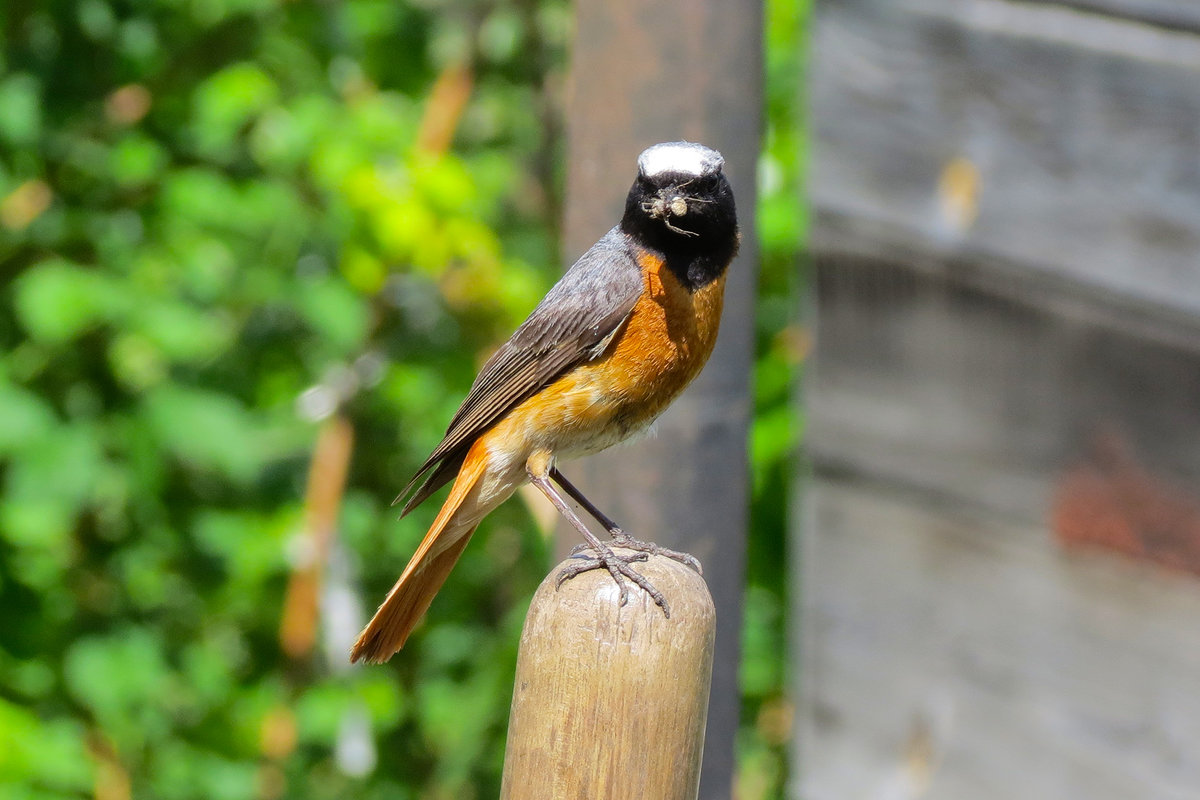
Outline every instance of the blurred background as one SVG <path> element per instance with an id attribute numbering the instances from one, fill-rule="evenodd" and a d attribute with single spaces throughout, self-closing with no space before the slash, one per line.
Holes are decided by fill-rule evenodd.
<path id="1" fill-rule="evenodd" d="M 410 645 L 385 668 L 349 669 L 347 646 L 425 532 L 436 503 L 399 522 L 389 502 L 437 440 L 488 351 L 512 331 L 575 254 L 608 228 L 578 197 L 626 187 L 638 147 L 595 134 L 594 117 L 636 139 L 647 110 L 719 112 L 730 96 L 761 97 L 762 120 L 732 120 L 719 147 L 758 151 L 730 163 L 757 285 L 721 339 L 754 354 L 751 397 L 712 404 L 702 377 L 688 397 L 751 420 L 745 593 L 738 558 L 717 558 L 732 637 L 719 735 L 736 742 L 735 797 L 822 800 L 1192 799 L 1200 795 L 1200 156 L 1200 7 L 1185 0 L 820 0 L 739 4 L 762 15 L 761 48 L 722 48 L 729 18 L 696 12 L 674 25 L 672 4 L 640 26 L 629 2 L 422 0 L 163 0 L 155 2 L 9 0 L 0 12 L 0 793 L 15 798 L 485 798 L 497 795 L 518 635 L 530 595 L 555 558 L 554 520 L 521 497 L 491 515 Z M 648 80 L 628 105 L 569 96 L 571 64 L 586 52 L 613 65 L 613 79 L 680 78 L 674 93 Z M 724 83 L 688 64 L 734 64 Z M 807 469 L 791 468 L 802 429 Z M 704 798 L 727 796 L 723 770 Z M 803 409 L 791 391 L 804 367 Z M 620 6 L 623 24 L 594 22 Z"/>
<path id="2" fill-rule="evenodd" d="M 408 648 L 386 668 L 348 669 L 348 643 L 403 566 L 437 508 L 431 503 L 399 523 L 389 502 L 438 439 L 485 355 L 519 323 L 565 266 L 560 239 L 564 177 L 564 96 L 574 9 L 564 0 L 338 0 L 164 0 L 157 2 L 12 0 L 0 12 L 0 772 L 0 795 L 15 798 L 486 798 L 497 794 L 517 640 L 529 596 L 552 562 L 551 520 L 515 500 L 491 516 Z M 760 238 L 751 454 L 753 479 L 735 783 L 740 798 L 781 796 L 793 713 L 786 696 L 786 502 L 798 425 L 789 394 L 808 339 L 795 323 L 805 214 L 800 198 L 799 85 L 806 0 L 770 0 L 765 7 L 766 89 L 757 217 L 742 222 Z"/>
<path id="3" fill-rule="evenodd" d="M 1179 799 L 1200 797 L 1200 351 L 1200 6 L 1187 0 L 820 0 L 811 15 L 807 89 L 811 154 L 808 181 L 816 347 L 805 372 L 805 447 L 810 464 L 792 550 L 799 707 L 792 795 L 810 800 L 948 800 Z"/>

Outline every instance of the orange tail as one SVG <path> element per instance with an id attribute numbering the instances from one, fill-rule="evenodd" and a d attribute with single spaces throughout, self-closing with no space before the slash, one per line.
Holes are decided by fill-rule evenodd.
<path id="1" fill-rule="evenodd" d="M 384 662 L 400 649 L 427 609 L 460 556 L 486 510 L 479 508 L 477 485 L 487 468 L 488 454 L 480 441 L 471 449 L 458 474 L 451 492 L 426 535 L 400 577 L 356 642 L 351 651 L 351 661 Z"/>

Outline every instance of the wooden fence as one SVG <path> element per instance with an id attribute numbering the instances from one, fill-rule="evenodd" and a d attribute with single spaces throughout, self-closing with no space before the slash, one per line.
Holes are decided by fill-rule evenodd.
<path id="1" fill-rule="evenodd" d="M 817 357 L 807 385 L 809 459 L 797 560 L 801 711 L 794 795 L 806 799 L 885 798 L 1150 800 L 1199 796 L 1200 773 L 1200 6 L 1181 0 L 1094 0 L 1053 3 L 995 0 L 825 0 L 816 4 L 811 78 L 813 245 L 817 266 Z"/>

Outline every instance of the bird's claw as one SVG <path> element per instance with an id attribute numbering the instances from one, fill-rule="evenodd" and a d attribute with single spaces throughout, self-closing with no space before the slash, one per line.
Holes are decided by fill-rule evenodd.
<path id="1" fill-rule="evenodd" d="M 665 548 L 651 542 L 645 542 L 635 539 L 620 531 L 613 539 L 614 546 L 652 555 L 660 555 L 681 563 L 691 568 L 699 574 L 703 574 L 702 566 L 699 560 L 690 554 Z"/>
<path id="2" fill-rule="evenodd" d="M 556 581 L 556 590 L 566 581 L 586 572 L 602 568 L 608 571 L 620 589 L 619 605 L 623 607 L 628 602 L 629 594 L 625 579 L 635 584 L 648 594 L 663 611 L 665 617 L 670 618 L 669 605 L 664 595 L 644 576 L 632 569 L 631 563 L 647 561 L 650 554 L 646 552 L 637 552 L 628 555 L 616 553 L 607 547 L 597 548 L 578 546 L 572 550 L 572 557 L 578 559 L 578 563 L 568 565 L 561 570 Z M 584 550 L 591 550 L 596 555 L 590 556 L 582 555 Z"/>

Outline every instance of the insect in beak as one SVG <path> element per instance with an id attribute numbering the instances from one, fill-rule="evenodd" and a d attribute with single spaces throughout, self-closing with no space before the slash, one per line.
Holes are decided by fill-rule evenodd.
<path id="1" fill-rule="evenodd" d="M 688 204 L 686 199 L 678 194 L 667 197 L 660 196 L 651 201 L 642 204 L 643 210 L 647 212 L 652 219 L 662 219 L 667 228 L 677 233 L 691 237 L 699 236 L 695 232 L 683 229 L 672 224 L 671 217 L 684 217 L 688 212 Z"/>

